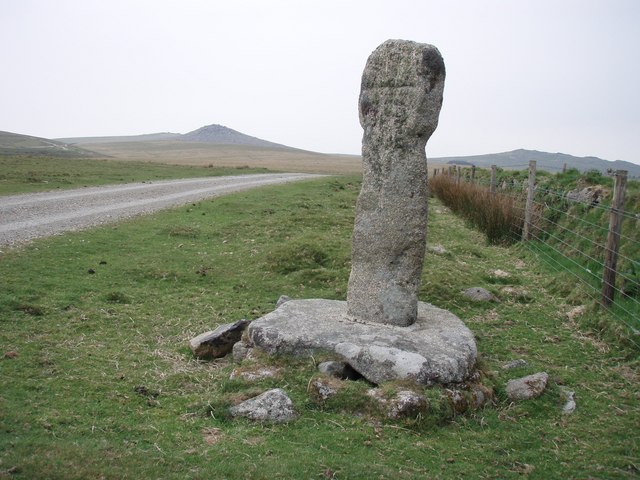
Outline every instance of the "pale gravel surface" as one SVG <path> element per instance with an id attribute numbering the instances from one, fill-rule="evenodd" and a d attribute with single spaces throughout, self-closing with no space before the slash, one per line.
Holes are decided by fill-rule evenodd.
<path id="1" fill-rule="evenodd" d="M 318 177 L 322 175 L 296 174 L 259 174 L 162 181 L 97 187 L 8 196 L 0 196 L 0 246 L 5 247 L 27 242 L 33 239 L 115 222 L 119 220 L 221 195 L 267 185 L 279 184 Z"/>

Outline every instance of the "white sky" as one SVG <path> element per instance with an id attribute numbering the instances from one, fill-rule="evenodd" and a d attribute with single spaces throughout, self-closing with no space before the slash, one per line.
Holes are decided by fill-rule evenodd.
<path id="1" fill-rule="evenodd" d="M 304 149 L 324 152 L 359 153 L 362 132 L 356 110 L 362 71 L 368 55 L 387 38 L 399 38 L 434 44 L 441 50 L 447 69 L 444 102 L 439 126 L 426 147 L 428 156 L 473 155 L 523 148 L 640 162 L 640 0 L 208 0 L 0 0 L 0 130 L 46 137 L 125 135 L 168 131 L 182 133 L 216 122 L 250 135 Z"/>

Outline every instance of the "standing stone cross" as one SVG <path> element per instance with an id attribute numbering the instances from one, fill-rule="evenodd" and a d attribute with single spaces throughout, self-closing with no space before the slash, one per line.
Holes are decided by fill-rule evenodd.
<path id="1" fill-rule="evenodd" d="M 417 315 L 418 292 L 422 271 L 426 242 L 428 192 L 427 187 L 427 164 L 425 150 L 426 143 L 436 128 L 442 103 L 446 67 L 439 52 L 434 46 L 401 40 L 387 40 L 370 55 L 363 73 L 359 101 L 360 122 L 364 130 L 362 152 L 364 171 L 362 188 L 357 201 L 355 225 L 352 240 L 352 268 L 347 292 L 348 315 L 352 320 L 406 326 L 415 322 Z"/>

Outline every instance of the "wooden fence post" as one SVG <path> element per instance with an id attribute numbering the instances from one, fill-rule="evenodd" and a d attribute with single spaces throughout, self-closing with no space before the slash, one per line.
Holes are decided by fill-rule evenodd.
<path id="1" fill-rule="evenodd" d="M 496 165 L 492 165 L 491 168 L 491 173 L 490 192 L 495 195 L 496 191 L 497 173 L 497 169 Z"/>
<path id="2" fill-rule="evenodd" d="M 627 177 L 628 172 L 624 170 L 618 170 L 615 175 L 614 190 L 610 212 L 609 229 L 605 251 L 605 257 L 602 284 L 602 297 L 601 302 L 604 307 L 608 307 L 612 305 L 614 298 L 617 261 L 622 223 L 624 215 L 624 206 Z"/>
<path id="3" fill-rule="evenodd" d="M 536 172 L 536 161 L 532 159 L 529 163 L 529 173 L 528 180 L 527 197 L 525 209 L 525 214 L 523 230 L 522 236 L 522 240 L 525 241 L 529 240 L 531 235 L 531 219 L 532 215 L 534 191 Z"/>
<path id="4" fill-rule="evenodd" d="M 474 165 L 472 165 L 471 170 L 471 183 L 475 183 L 476 166 Z"/>
<path id="5" fill-rule="evenodd" d="M 461 174 L 461 168 L 462 167 L 458 166 L 456 168 L 456 184 L 458 185 L 460 184 Z"/>

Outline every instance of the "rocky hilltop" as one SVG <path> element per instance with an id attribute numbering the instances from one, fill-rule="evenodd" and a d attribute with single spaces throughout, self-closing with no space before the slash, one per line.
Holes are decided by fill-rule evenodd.
<path id="1" fill-rule="evenodd" d="M 176 141 L 222 145 L 240 145 L 295 150 L 294 148 L 268 141 L 248 135 L 219 124 L 211 124 L 184 134 L 166 132 L 140 135 L 124 136 L 86 137 L 62 138 L 56 140 L 71 144 L 97 144 L 106 143 Z"/>
<path id="2" fill-rule="evenodd" d="M 283 145 L 268 141 L 255 137 L 247 135 L 222 125 L 213 124 L 202 127 L 198 129 L 182 135 L 178 138 L 182 141 L 217 144 L 236 145 L 245 145 L 274 148 L 292 148 Z"/>

